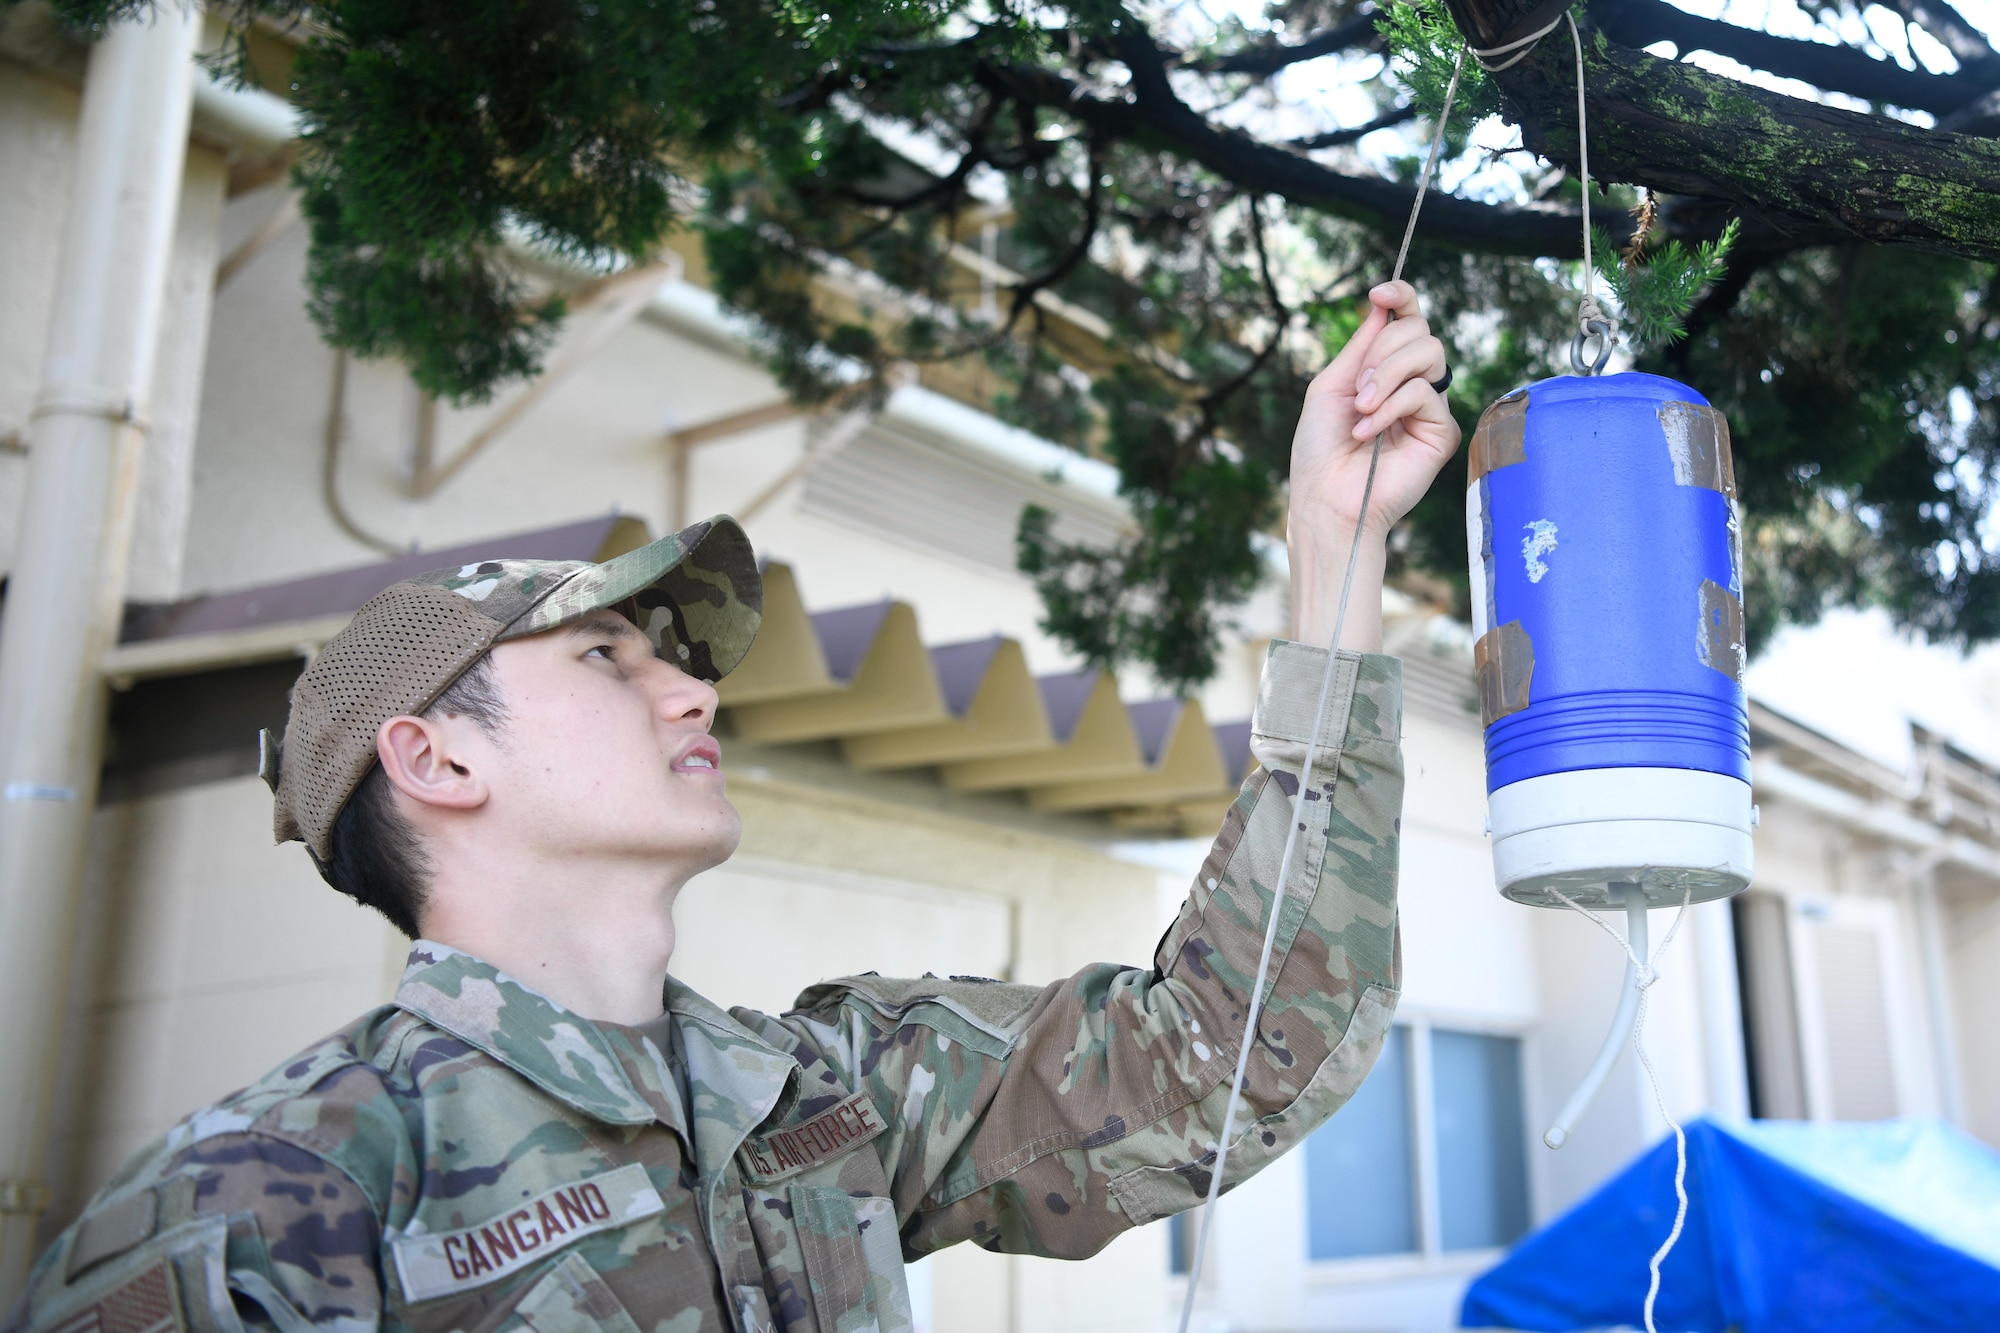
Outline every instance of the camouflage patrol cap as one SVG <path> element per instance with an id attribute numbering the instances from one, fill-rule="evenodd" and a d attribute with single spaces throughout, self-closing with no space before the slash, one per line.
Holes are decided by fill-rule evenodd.
<path id="1" fill-rule="evenodd" d="M 282 748 L 265 743 L 263 771 L 275 794 L 274 833 L 278 841 L 302 840 L 325 870 L 337 815 L 377 761 L 377 731 L 392 716 L 419 714 L 496 643 L 553 629 L 605 607 L 628 613 L 652 642 L 659 657 L 708 682 L 718 681 L 744 659 L 761 621 L 761 578 L 749 540 L 734 519 L 720 515 L 600 564 L 578 561 L 494 559 L 421 574 L 392 585 L 369 600 L 308 666 L 294 685 Z"/>

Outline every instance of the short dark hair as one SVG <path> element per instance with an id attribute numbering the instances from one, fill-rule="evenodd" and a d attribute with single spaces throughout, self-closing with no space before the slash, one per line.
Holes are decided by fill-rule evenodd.
<path id="1" fill-rule="evenodd" d="M 379 763 L 372 768 L 337 815 L 331 840 L 331 856 L 321 872 L 337 890 L 382 913 L 394 926 L 412 940 L 420 937 L 418 918 L 426 902 L 431 866 L 420 837 L 396 806 L 394 790 Z M 488 656 L 482 656 L 438 697 L 422 716 L 461 716 L 473 719 L 489 736 L 501 731 L 506 718 L 505 704 Z"/>

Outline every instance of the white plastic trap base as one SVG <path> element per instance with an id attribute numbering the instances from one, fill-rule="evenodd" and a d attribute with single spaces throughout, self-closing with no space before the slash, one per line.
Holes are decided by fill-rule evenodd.
<path id="1" fill-rule="evenodd" d="M 1702 771 L 1658 768 L 1607 768 L 1552 774 L 1511 784 L 1489 794 L 1490 827 L 1497 884 L 1507 898 L 1530 905 L 1561 907 L 1551 888 L 1583 906 L 1610 906 L 1608 884 L 1640 884 L 1652 907 L 1678 907 L 1686 893 L 1696 903 L 1727 897 L 1745 889 L 1752 879 L 1754 815 L 1749 785 L 1737 779 Z"/>

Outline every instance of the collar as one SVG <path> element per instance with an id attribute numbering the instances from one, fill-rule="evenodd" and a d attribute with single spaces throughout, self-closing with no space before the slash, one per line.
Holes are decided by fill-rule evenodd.
<path id="1" fill-rule="evenodd" d="M 657 1117 L 645 1098 L 634 1088 L 604 1033 L 594 1024 L 474 956 L 428 939 L 413 945 L 394 1004 L 484 1052 L 558 1100 L 598 1121 L 623 1125 L 651 1124 Z"/>
<path id="2" fill-rule="evenodd" d="M 752 1130 L 797 1099 L 801 1078 L 800 1063 L 791 1054 L 778 1050 L 723 1009 L 669 976 L 665 990 L 666 1008 L 674 1016 L 687 1064 L 697 1169 L 702 1178 L 713 1181 Z"/>
<path id="3" fill-rule="evenodd" d="M 636 1126 L 657 1121 L 654 1105 L 631 1080 L 608 1035 L 597 1025 L 478 958 L 433 940 L 415 942 L 393 1004 L 479 1049 L 568 1106 L 600 1122 Z M 670 977 L 663 998 L 678 1030 L 688 1069 L 692 1144 L 699 1176 L 713 1178 L 754 1128 L 797 1095 L 801 1068 L 793 1055 L 777 1049 L 725 1011 Z"/>

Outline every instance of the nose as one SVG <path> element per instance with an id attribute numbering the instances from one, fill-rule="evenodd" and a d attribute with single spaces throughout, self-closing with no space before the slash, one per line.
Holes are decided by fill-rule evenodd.
<path id="1" fill-rule="evenodd" d="M 662 720 L 681 726 L 698 725 L 704 730 L 712 729 L 719 702 L 718 692 L 713 685 L 688 673 L 672 663 L 656 658 L 654 676 L 655 712 Z"/>

